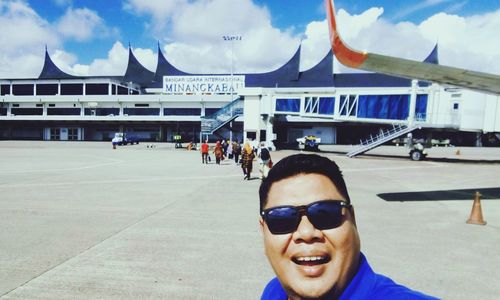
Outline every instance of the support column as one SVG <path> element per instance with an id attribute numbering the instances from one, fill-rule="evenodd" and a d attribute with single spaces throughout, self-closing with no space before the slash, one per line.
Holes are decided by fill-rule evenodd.
<path id="1" fill-rule="evenodd" d="M 412 80 L 411 92 L 410 97 L 409 109 L 408 120 L 408 126 L 411 127 L 415 122 L 415 112 L 417 95 L 418 85 L 418 80 Z"/>
<path id="2" fill-rule="evenodd" d="M 482 144 L 482 134 L 481 132 L 477 132 L 476 135 L 476 141 L 475 145 L 476 147 L 480 147 L 484 146 Z"/>
<path id="3" fill-rule="evenodd" d="M 261 114 L 261 107 L 260 103 L 262 96 L 262 88 L 243 88 L 239 90 L 239 94 L 244 97 L 244 124 L 243 129 L 244 131 L 243 136 L 244 142 L 248 137 L 250 132 L 255 134 L 255 138 L 258 142 L 260 138 Z"/>
<path id="4" fill-rule="evenodd" d="M 267 147 L 273 151 L 277 150 L 276 149 L 275 144 L 274 146 L 273 140 L 275 140 L 275 135 L 273 132 L 273 124 L 272 120 L 273 118 L 269 116 L 266 121 L 266 147 Z"/>

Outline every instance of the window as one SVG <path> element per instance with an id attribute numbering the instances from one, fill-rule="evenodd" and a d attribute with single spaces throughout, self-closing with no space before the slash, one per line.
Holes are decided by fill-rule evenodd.
<path id="1" fill-rule="evenodd" d="M 34 85 L 32 84 L 15 84 L 13 85 L 12 86 L 12 90 L 14 95 L 25 96 L 30 96 L 34 95 Z"/>
<path id="2" fill-rule="evenodd" d="M 318 97 L 306 97 L 305 100 L 305 107 L 304 109 L 305 113 L 317 113 L 317 112 L 319 101 Z"/>
<path id="3" fill-rule="evenodd" d="M 6 85 L 2 84 L 0 88 L 0 95 L 9 95 L 10 93 L 10 85 Z"/>
<path id="4" fill-rule="evenodd" d="M 86 108 L 84 109 L 84 113 L 85 115 L 98 116 L 115 116 L 119 115 L 120 108 Z"/>
<path id="5" fill-rule="evenodd" d="M 341 116 L 356 116 L 357 109 L 358 105 L 358 96 L 356 95 L 341 95 L 340 98 L 340 106 L 339 111 Z"/>
<path id="6" fill-rule="evenodd" d="M 83 84 L 61 84 L 61 95 L 83 95 Z"/>
<path id="7" fill-rule="evenodd" d="M 36 87 L 36 95 L 57 95 L 58 93 L 58 84 L 37 84 Z"/>
<path id="8" fill-rule="evenodd" d="M 305 105 L 304 112 L 307 113 L 322 114 L 333 115 L 334 111 L 335 98 L 333 97 L 306 97 L 305 100 Z"/>
<path id="9" fill-rule="evenodd" d="M 320 97 L 319 102 L 319 106 L 318 113 L 321 114 L 333 115 L 334 114 L 335 98 L 333 97 Z"/>
<path id="10" fill-rule="evenodd" d="M 360 95 L 358 102 L 357 117 L 360 118 L 388 119 L 395 120 L 406 120 L 409 115 L 409 107 L 410 95 L 406 94 L 407 95 Z"/>
<path id="11" fill-rule="evenodd" d="M 160 109 L 158 108 L 124 108 L 124 114 L 131 116 L 135 115 L 146 116 L 159 116 Z"/>
<path id="12" fill-rule="evenodd" d="M 87 96 L 88 95 L 108 95 L 109 93 L 109 84 L 86 84 L 85 91 Z"/>
<path id="13" fill-rule="evenodd" d="M 47 115 L 80 115 L 80 108 L 50 108 L 50 106 L 47 110 Z"/>
<path id="14" fill-rule="evenodd" d="M 60 128 L 51 128 L 50 131 L 50 140 L 60 140 Z"/>
<path id="15" fill-rule="evenodd" d="M 275 111 L 278 112 L 300 112 L 300 99 L 285 99 L 278 98 L 276 101 Z"/>
<path id="16" fill-rule="evenodd" d="M 459 108 L 459 103 L 454 103 L 453 105 L 453 109 L 456 110 L 460 109 Z"/>
<path id="17" fill-rule="evenodd" d="M 11 108 L 11 114 L 18 115 L 42 115 L 43 113 L 43 108 L 29 108 L 25 107 L 27 108 Z"/>
<path id="18" fill-rule="evenodd" d="M 118 95 L 128 95 L 128 89 L 122 86 L 117 86 L 118 89 L 117 92 Z"/>
<path id="19" fill-rule="evenodd" d="M 78 128 L 69 128 L 68 131 L 68 140 L 78 140 Z"/>
<path id="20" fill-rule="evenodd" d="M 176 115 L 195 116 L 200 116 L 201 112 L 201 109 L 199 108 L 164 108 L 164 115 Z"/>
<path id="21" fill-rule="evenodd" d="M 415 114 L 416 120 L 421 121 L 425 121 L 426 119 L 427 104 L 428 96 L 427 94 L 419 94 L 421 95 L 417 95 L 415 111 Z"/>

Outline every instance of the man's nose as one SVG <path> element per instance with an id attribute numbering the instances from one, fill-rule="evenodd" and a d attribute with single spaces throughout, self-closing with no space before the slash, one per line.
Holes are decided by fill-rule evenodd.
<path id="1" fill-rule="evenodd" d="M 293 234 L 293 239 L 297 242 L 304 242 L 308 243 L 317 241 L 318 240 L 322 239 L 323 235 L 322 231 L 314 227 L 314 226 L 310 221 L 306 215 L 303 215 L 298 226 L 296 231 Z"/>

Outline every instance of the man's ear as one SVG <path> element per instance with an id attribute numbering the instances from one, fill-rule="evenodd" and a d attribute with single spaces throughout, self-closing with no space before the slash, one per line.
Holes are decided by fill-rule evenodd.
<path id="1" fill-rule="evenodd" d="M 261 230 L 262 232 L 264 229 L 264 221 L 262 217 L 259 217 L 259 222 Z"/>
<path id="2" fill-rule="evenodd" d="M 357 227 L 355 217 L 354 207 L 351 205 L 349 208 L 349 212 L 351 216 L 353 224 Z"/>

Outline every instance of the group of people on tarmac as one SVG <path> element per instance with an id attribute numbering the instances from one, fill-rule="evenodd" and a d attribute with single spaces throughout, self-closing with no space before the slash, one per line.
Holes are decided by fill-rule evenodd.
<path id="1" fill-rule="evenodd" d="M 215 163 L 220 165 L 223 160 L 227 158 L 234 161 L 236 165 L 240 165 L 242 169 L 244 177 L 243 180 L 250 180 L 253 167 L 253 162 L 256 157 L 259 159 L 260 169 L 261 174 L 260 178 L 263 179 L 267 176 L 269 170 L 272 166 L 272 162 L 269 150 L 263 143 L 256 148 L 251 145 L 250 141 L 246 141 L 242 146 L 236 141 L 232 141 L 234 142 L 223 140 L 217 141 L 212 151 L 215 157 Z M 201 146 L 202 163 L 207 164 L 211 161 L 210 152 L 210 148 L 208 141 L 204 141 Z"/>

